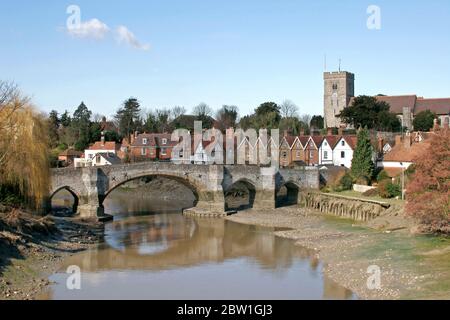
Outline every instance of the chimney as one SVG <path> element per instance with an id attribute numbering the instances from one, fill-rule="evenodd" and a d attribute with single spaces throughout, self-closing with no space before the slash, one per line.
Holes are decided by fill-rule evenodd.
<path id="1" fill-rule="evenodd" d="M 411 138 L 411 134 L 408 130 L 404 138 L 404 148 L 408 149 L 409 148 L 411 147 L 411 142 L 412 144 Z"/>
<path id="2" fill-rule="evenodd" d="M 333 134 L 333 128 L 327 128 L 327 134 L 328 136 L 332 136 Z"/>
<path id="3" fill-rule="evenodd" d="M 105 145 L 105 136 L 103 131 L 101 134 L 101 146 L 104 147 Z"/>
<path id="4" fill-rule="evenodd" d="M 378 150 L 381 154 L 383 152 L 384 144 L 384 139 L 382 135 L 380 133 L 378 136 Z"/>
<path id="5" fill-rule="evenodd" d="M 304 136 L 305 134 L 305 130 L 303 127 L 300 131 L 300 136 Z"/>
<path id="6" fill-rule="evenodd" d="M 288 137 L 289 133 L 288 130 L 284 130 L 284 137 Z"/>
<path id="7" fill-rule="evenodd" d="M 341 136 L 343 136 L 344 135 L 344 131 L 343 127 L 339 127 L 338 131 L 338 135 Z"/>
<path id="8" fill-rule="evenodd" d="M 435 131 L 439 131 L 440 127 L 439 124 L 439 120 L 436 118 L 435 120 L 434 118 L 433 131 L 437 132 Z"/>

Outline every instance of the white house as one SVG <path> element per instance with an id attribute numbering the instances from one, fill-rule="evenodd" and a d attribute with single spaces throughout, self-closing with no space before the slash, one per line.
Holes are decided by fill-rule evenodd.
<path id="1" fill-rule="evenodd" d="M 355 136 L 341 136 L 334 147 L 333 152 L 333 164 L 336 166 L 342 166 L 347 168 L 351 168 L 352 164 L 353 154 L 356 147 L 357 137 Z"/>
<path id="2" fill-rule="evenodd" d="M 103 140 L 98 142 L 97 142 L 87 149 L 85 151 L 85 159 L 90 159 L 92 160 L 98 153 L 102 153 L 117 154 L 117 151 L 120 150 L 120 145 L 115 142 L 106 142 Z"/>
<path id="3" fill-rule="evenodd" d="M 333 149 L 338 141 L 339 137 L 330 135 L 331 136 L 325 136 L 321 143 L 319 147 L 319 164 L 322 165 L 333 165 L 334 163 L 334 154 Z"/>

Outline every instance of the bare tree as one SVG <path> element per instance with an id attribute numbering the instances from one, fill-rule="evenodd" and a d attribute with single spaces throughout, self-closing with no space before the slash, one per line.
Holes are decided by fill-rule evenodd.
<path id="1" fill-rule="evenodd" d="M 306 129 L 309 129 L 312 118 L 312 116 L 308 114 L 303 114 L 300 118 L 301 122 L 306 126 Z"/>
<path id="2" fill-rule="evenodd" d="M 290 118 L 297 117 L 299 109 L 297 105 L 290 100 L 286 100 L 281 104 L 280 109 L 280 111 L 283 118 Z"/>
<path id="3" fill-rule="evenodd" d="M 174 120 L 181 116 L 185 114 L 186 114 L 187 111 L 186 108 L 185 108 L 181 106 L 176 106 L 171 110 L 171 114 Z"/>
<path id="4" fill-rule="evenodd" d="M 213 112 L 213 111 L 208 105 L 204 103 L 200 103 L 200 104 L 193 108 L 193 114 L 199 117 L 201 117 L 212 116 Z"/>
<path id="5" fill-rule="evenodd" d="M 11 82 L 0 81 L 0 126 L 4 126 L 9 118 L 19 109 L 23 108 L 29 101 L 29 99 L 20 95 L 20 91 L 18 89 L 17 85 Z"/>

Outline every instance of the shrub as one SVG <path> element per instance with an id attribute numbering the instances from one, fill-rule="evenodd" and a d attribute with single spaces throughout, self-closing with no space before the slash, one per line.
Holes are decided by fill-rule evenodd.
<path id="1" fill-rule="evenodd" d="M 351 190 L 353 187 L 353 180 L 350 174 L 348 173 L 341 178 L 340 182 L 340 186 L 341 190 L 345 191 L 346 190 Z"/>
<path id="2" fill-rule="evenodd" d="M 380 197 L 385 198 L 393 198 L 399 196 L 401 196 L 401 188 L 399 184 L 393 183 L 389 180 L 384 180 L 379 183 L 378 190 Z"/>
<path id="3" fill-rule="evenodd" d="M 378 173 L 377 178 L 377 182 L 379 183 L 384 180 L 390 179 L 390 178 L 386 171 L 384 170 L 382 170 Z"/>

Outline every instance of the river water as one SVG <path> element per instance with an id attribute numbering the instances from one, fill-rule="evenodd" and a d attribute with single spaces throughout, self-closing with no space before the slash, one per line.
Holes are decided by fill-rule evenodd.
<path id="1" fill-rule="evenodd" d="M 294 241 L 273 236 L 274 229 L 243 225 L 221 219 L 199 219 L 183 217 L 180 209 L 186 206 L 186 200 L 152 199 L 130 191 L 112 193 L 105 202 L 106 212 L 114 214 L 115 220 L 105 226 L 105 241 L 94 248 L 74 255 L 66 259 L 60 271 L 49 277 L 54 284 L 39 299 L 236 299 L 355 299 L 353 294 L 324 276 L 321 263 L 309 250 L 294 245 Z M 66 272 L 69 266 L 78 266 L 81 271 L 81 289 L 69 290 L 67 284 L 70 275 Z"/>

